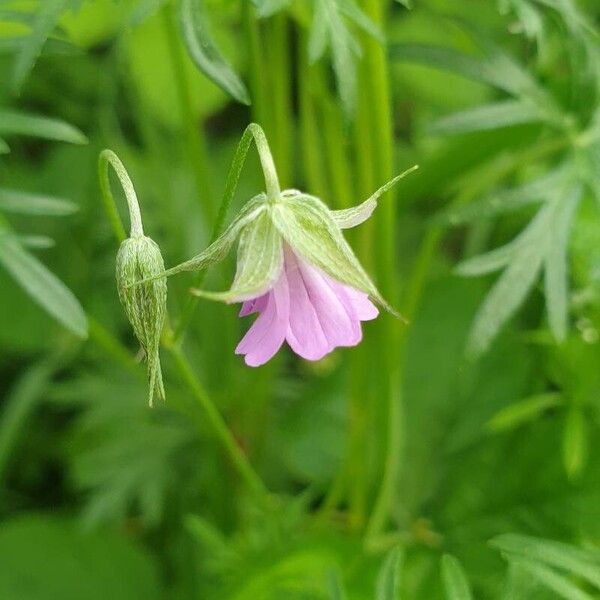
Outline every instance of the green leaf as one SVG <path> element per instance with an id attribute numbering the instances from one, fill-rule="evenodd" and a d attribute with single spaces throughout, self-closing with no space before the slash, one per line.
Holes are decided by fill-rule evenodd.
<path id="1" fill-rule="evenodd" d="M 560 405 L 562 401 L 562 395 L 557 392 L 550 392 L 546 393 L 533 395 L 513 403 L 497 412 L 488 422 L 487 426 L 490 431 L 497 432 L 511 430 L 538 418 L 545 412 L 550 409 Z"/>
<path id="2" fill-rule="evenodd" d="M 545 120 L 544 116 L 535 105 L 530 102 L 521 100 L 506 100 L 461 111 L 434 121 L 427 128 L 427 132 L 432 135 L 453 135 L 494 129 Z"/>
<path id="3" fill-rule="evenodd" d="M 72 214 L 78 210 L 78 206 L 67 200 L 15 190 L 0 188 L 0 210 L 17 213 L 36 215 L 61 216 Z"/>
<path id="4" fill-rule="evenodd" d="M 444 225 L 458 225 L 464 223 L 488 218 L 515 211 L 534 204 L 549 200 L 555 197 L 564 181 L 569 169 L 566 165 L 562 165 L 542 176 L 517 187 L 495 192 L 478 201 L 462 206 L 449 209 L 439 214 L 434 220 L 438 223 Z"/>
<path id="5" fill-rule="evenodd" d="M 381 295 L 363 268 L 345 239 L 327 207 L 317 198 L 302 194 L 293 196 L 286 196 L 281 203 L 275 206 L 272 212 L 272 217 L 281 234 L 294 251 L 310 263 L 319 268 L 336 280 L 368 293 L 376 302 L 394 314 L 393 310 Z"/>
<path id="6" fill-rule="evenodd" d="M 43 0 L 39 5 L 30 35 L 25 40 L 16 57 L 13 69 L 12 86 L 14 92 L 19 92 L 25 80 L 34 66 L 41 53 L 45 43 L 57 24 L 63 11 L 67 8 L 71 0 Z"/>
<path id="7" fill-rule="evenodd" d="M 253 0 L 253 4 L 254 4 L 256 8 L 257 14 L 260 18 L 266 18 L 272 16 L 277 13 L 285 9 L 290 5 L 292 0 Z"/>
<path id="8" fill-rule="evenodd" d="M 328 579 L 329 600 L 347 600 L 348 596 L 344 587 L 342 579 L 339 573 L 336 569 L 329 570 Z"/>
<path id="9" fill-rule="evenodd" d="M 562 445 L 562 454 L 564 467 L 568 477 L 572 480 L 576 479 L 581 475 L 587 459 L 588 449 L 588 425 L 582 408 L 578 406 L 573 406 L 567 413 L 563 432 Z M 598 582 L 600 588 L 600 575 L 599 573 Z"/>
<path id="10" fill-rule="evenodd" d="M 457 558 L 446 553 L 441 560 L 442 576 L 447 600 L 472 600 L 472 593 L 466 575 L 462 566 Z"/>
<path id="11" fill-rule="evenodd" d="M 536 562 L 522 559 L 515 561 L 519 567 L 528 573 L 539 582 L 562 598 L 569 600 L 594 600 L 593 596 L 583 591 L 568 579 L 552 570 Z"/>
<path id="12" fill-rule="evenodd" d="M 258 218 L 265 209 L 266 194 L 262 193 L 249 200 L 242 208 L 231 223 L 219 237 L 202 252 L 190 259 L 176 266 L 166 270 L 163 275 L 170 276 L 185 271 L 199 271 L 205 269 L 211 265 L 224 259 L 243 229 Z"/>
<path id="13" fill-rule="evenodd" d="M 201 290 L 191 289 L 193 294 L 215 300 L 230 302 L 238 302 L 258 297 L 269 289 L 276 281 L 283 267 L 283 257 L 282 238 L 272 219 L 267 211 L 262 211 L 241 233 L 238 252 L 238 265 L 236 274 L 232 287 L 227 292 L 209 292 Z"/>
<path id="14" fill-rule="evenodd" d="M 545 275 L 544 280 L 544 287 L 550 328 L 556 340 L 562 342 L 566 338 L 568 326 L 568 266 L 567 261 L 569 236 L 574 215 L 582 194 L 581 185 L 577 185 L 569 191 L 565 198 L 557 202 L 557 209 L 550 225 L 550 234 L 552 241 L 549 245 L 544 260 Z"/>
<path id="15" fill-rule="evenodd" d="M 510 58 L 503 54 L 488 56 L 478 56 L 466 54 L 447 47 L 422 44 L 394 44 L 390 46 L 389 52 L 392 59 L 413 62 L 453 72 L 472 80 L 488 84 L 515 96 L 530 95 L 532 90 L 537 90 L 537 85 L 527 72 Z"/>
<path id="16" fill-rule="evenodd" d="M 9 600 L 54 600 L 58 599 L 103 600 L 160 600 L 161 592 L 158 571 L 151 559 L 134 546 L 125 536 L 106 531 L 82 532 L 75 522 L 40 516 L 28 515 L 4 523 L 0 533 L 0 597 Z"/>
<path id="17" fill-rule="evenodd" d="M 585 550 L 568 544 L 545 539 L 514 534 L 504 534 L 491 539 L 490 545 L 506 554 L 510 560 L 520 557 L 529 561 L 541 563 L 564 570 L 585 580 L 600 589 L 600 551 Z"/>
<path id="18" fill-rule="evenodd" d="M 83 144 L 87 143 L 87 138 L 75 127 L 63 121 L 42 116 L 5 109 L 0 108 L 0 134 L 24 135 L 51 140 L 67 142 L 77 144 Z"/>
<path id="19" fill-rule="evenodd" d="M 400 547 L 396 547 L 389 552 L 385 559 L 377 577 L 375 600 L 398 600 L 399 586 L 404 559 L 404 555 L 403 551 Z"/>
<path id="20" fill-rule="evenodd" d="M 410 10 L 411 8 L 412 10 L 413 6 L 412 0 L 396 0 L 397 2 L 405 7 Z"/>
<path id="21" fill-rule="evenodd" d="M 455 269 L 455 273 L 461 276 L 477 276 L 487 274 L 501 269 L 508 265 L 524 243 L 518 238 L 499 248 L 490 251 L 484 254 L 467 259 L 458 264 Z"/>
<path id="22" fill-rule="evenodd" d="M 6 142 L 6 141 L 1 138 L 0 139 L 0 155 L 2 154 L 6 154 L 10 153 L 10 148 Z"/>
<path id="23" fill-rule="evenodd" d="M 199 70 L 228 94 L 241 103 L 250 105 L 250 98 L 248 92 L 243 82 L 224 58 L 214 41 L 210 32 L 210 25 L 205 5 L 205 0 L 179 0 L 179 22 L 182 34 L 188 53 Z"/>
<path id="24" fill-rule="evenodd" d="M 47 236 L 39 235 L 17 235 L 16 237 L 21 245 L 28 248 L 39 249 L 46 249 L 51 248 L 55 246 L 55 241 L 51 238 Z"/>
<path id="25" fill-rule="evenodd" d="M 76 335 L 82 338 L 87 338 L 87 320 L 84 312 L 74 295 L 62 282 L 31 254 L 26 251 L 8 231 L 0 231 L 0 262 L 19 284 L 32 298 L 36 302 L 57 320 Z"/>
<path id="26" fill-rule="evenodd" d="M 139 0 L 131 14 L 129 21 L 132 26 L 137 26 L 154 14 L 165 4 L 167 0 Z"/>

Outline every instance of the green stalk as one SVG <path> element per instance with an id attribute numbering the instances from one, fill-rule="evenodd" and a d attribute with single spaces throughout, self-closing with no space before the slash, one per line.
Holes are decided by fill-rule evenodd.
<path id="1" fill-rule="evenodd" d="M 264 73 L 262 69 L 263 62 L 262 58 L 263 54 L 261 41 L 260 30 L 252 0 L 242 0 L 242 12 L 244 31 L 246 39 L 246 45 L 249 61 L 249 85 L 252 102 L 251 107 L 253 120 L 263 127 L 266 125 L 266 119 L 267 105 L 265 92 L 268 86 L 264 79 Z"/>
<path id="2" fill-rule="evenodd" d="M 314 90 L 316 84 L 315 72 L 316 66 L 311 66 L 308 59 L 307 40 L 306 34 L 302 34 L 298 43 L 299 119 L 304 170 L 307 178 L 307 188 L 318 197 L 325 199 L 329 197 L 327 182 L 323 166 L 324 162 L 316 110 Z"/>
<path id="3" fill-rule="evenodd" d="M 167 39 L 169 52 L 181 114 L 182 127 L 186 134 L 188 152 L 198 197 L 208 221 L 212 221 L 214 217 L 214 208 L 212 204 L 211 185 L 209 162 L 205 138 L 202 125 L 195 117 L 192 93 L 184 59 L 182 54 L 175 17 L 172 5 L 168 2 L 161 11 L 164 31 Z"/>
<path id="4" fill-rule="evenodd" d="M 381 389 L 386 405 L 386 445 L 382 479 L 367 526 L 367 538 L 379 533 L 386 524 L 394 499 L 398 474 L 400 468 L 403 437 L 400 358 L 399 343 L 399 324 L 386 316 L 380 320 L 377 360 L 381 376 Z M 365 88 L 368 97 L 365 102 L 369 109 L 370 127 L 372 133 L 373 171 L 376 183 L 380 185 L 391 178 L 393 167 L 393 133 L 387 62 L 385 50 L 377 41 L 365 36 L 365 61 L 367 84 Z M 375 217 L 376 240 L 374 245 L 378 283 L 383 294 L 394 304 L 397 298 L 395 259 L 395 232 L 397 213 L 395 198 L 389 198 L 381 207 Z M 364 0 L 363 7 L 368 16 L 377 24 L 383 24 L 385 19 L 384 0 Z"/>
<path id="5" fill-rule="evenodd" d="M 238 445 L 219 412 L 200 382 L 196 377 L 187 359 L 180 348 L 175 344 L 171 332 L 167 331 L 163 336 L 162 344 L 172 355 L 180 375 L 195 399 L 204 412 L 215 435 L 225 449 L 237 470 L 249 488 L 266 506 L 270 500 L 268 492 L 262 481 L 250 464 L 247 458 Z M 126 194 L 129 206 L 137 205 L 137 201 L 133 187 L 124 167 L 117 157 L 108 150 L 100 154 L 99 169 L 103 202 L 107 215 L 113 226 L 113 230 L 118 243 L 122 242 L 121 233 L 125 230 L 120 220 L 114 199 L 108 183 L 107 169 L 109 162 L 116 169 Z M 118 342 L 110 340 L 108 332 L 96 326 L 90 329 L 90 334 L 95 336 L 99 344 L 114 356 L 122 360 L 123 352 L 114 350 L 118 347 Z M 250 132 L 247 137 L 254 135 L 254 129 L 248 128 Z M 118 220 L 119 228 L 115 219 L 115 214 Z M 261 144 L 257 139 L 257 145 Z"/>

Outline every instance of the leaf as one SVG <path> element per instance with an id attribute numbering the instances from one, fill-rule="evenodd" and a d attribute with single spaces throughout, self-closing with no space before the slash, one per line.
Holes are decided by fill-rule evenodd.
<path id="1" fill-rule="evenodd" d="M 550 409 L 560 405 L 562 401 L 562 395 L 557 392 L 550 392 L 546 393 L 533 395 L 513 403 L 497 412 L 488 422 L 487 426 L 490 431 L 497 432 L 511 430 L 538 418 L 545 412 Z"/>
<path id="2" fill-rule="evenodd" d="M 587 459 L 588 449 L 588 427 L 584 413 L 581 407 L 577 406 L 573 406 L 567 413 L 563 432 L 562 447 L 563 464 L 568 477 L 572 480 L 576 479 L 580 476 Z M 598 581 L 600 588 L 600 573 Z"/>
<path id="3" fill-rule="evenodd" d="M 427 132 L 431 135 L 453 135 L 494 129 L 544 120 L 544 116 L 535 105 L 527 101 L 517 100 L 507 100 L 485 105 L 458 112 L 435 121 L 427 127 Z"/>
<path id="4" fill-rule="evenodd" d="M 125 536 L 107 531 L 82 532 L 76 522 L 35 515 L 26 515 L 4 523 L 0 533 L 0 597 L 7 599 L 30 600 L 80 599 L 91 600 L 160 600 L 161 588 L 156 566 L 152 560 L 132 544 Z"/>
<path id="5" fill-rule="evenodd" d="M 558 596 L 567 600 L 593 600 L 594 597 L 584 592 L 573 583 L 563 576 L 548 568 L 536 562 L 521 559 L 516 562 L 518 566 L 546 587 L 556 593 Z"/>
<path id="6" fill-rule="evenodd" d="M 538 562 L 564 570 L 585 580 L 600 589 L 600 552 L 582 549 L 571 545 L 546 539 L 514 534 L 505 534 L 495 537 L 490 541 L 490 545 L 506 554 L 511 561 L 513 557 L 521 557 L 532 562 Z"/>
<path id="7" fill-rule="evenodd" d="M 331 569 L 328 574 L 328 580 L 329 600 L 347 600 L 348 597 L 342 581 L 341 577 L 339 573 L 336 569 Z"/>
<path id="8" fill-rule="evenodd" d="M 167 0 L 139 0 L 131 14 L 129 19 L 130 25 L 134 27 L 139 25 L 155 13 L 165 4 Z"/>
<path id="9" fill-rule="evenodd" d="M 36 215 L 61 216 L 72 214 L 78 210 L 78 206 L 67 200 L 15 190 L 0 188 L 0 210 L 17 213 Z"/>
<path id="10" fill-rule="evenodd" d="M 186 47 L 191 58 L 200 71 L 227 93 L 239 102 L 248 105 L 250 104 L 250 98 L 247 90 L 242 81 L 222 55 L 215 43 L 210 32 L 210 26 L 204 0 L 179 0 L 179 24 Z"/>
<path id="11" fill-rule="evenodd" d="M 315 62 L 323 56 L 328 47 L 331 51 L 332 62 L 338 89 L 345 113 L 348 117 L 353 114 L 356 104 L 356 70 L 355 57 L 360 55 L 361 50 L 359 45 L 346 25 L 345 18 L 349 19 L 356 25 L 370 35 L 381 41 L 382 37 L 379 29 L 357 5 L 353 0 L 314 0 L 314 10 L 309 39 L 308 48 L 310 61 Z"/>
<path id="12" fill-rule="evenodd" d="M 551 229 L 549 234 L 552 240 L 544 259 L 544 267 L 545 271 L 544 286 L 550 328 L 556 340 L 561 343 L 566 338 L 568 326 L 568 267 L 567 260 L 569 235 L 574 215 L 581 197 L 582 189 L 580 185 L 576 185 L 567 193 L 565 198 L 557 201 L 557 208 L 550 225 Z"/>
<path id="13" fill-rule="evenodd" d="M 51 140 L 67 142 L 77 144 L 83 144 L 87 143 L 87 138 L 75 127 L 63 121 L 42 116 L 0 108 L 0 134 L 7 134 L 24 135 Z"/>
<path id="14" fill-rule="evenodd" d="M 398 600 L 398 591 L 400 583 L 401 572 L 404 560 L 404 553 L 400 547 L 396 547 L 389 552 L 385 559 L 377 577 L 375 600 Z"/>
<path id="15" fill-rule="evenodd" d="M 369 198 L 359 205 L 351 208 L 331 211 L 331 215 L 338 227 L 342 229 L 355 227 L 368 219 L 372 214 L 377 206 L 379 197 L 390 189 L 401 179 L 418 168 L 417 164 L 409 169 L 398 175 L 382 186 L 372 194 Z"/>
<path id="16" fill-rule="evenodd" d="M 243 230 L 240 238 L 238 254 L 238 267 L 232 287 L 227 292 L 209 292 L 195 289 L 191 290 L 193 294 L 215 300 L 230 302 L 238 302 L 255 298 L 266 292 L 276 281 L 283 267 L 283 252 L 281 236 L 267 211 L 263 211 Z"/>
<path id="17" fill-rule="evenodd" d="M 467 259 L 458 264 L 455 269 L 455 273 L 461 276 L 477 276 L 493 272 L 503 268 L 508 265 L 520 248 L 522 244 L 522 240 L 517 239 L 499 248 L 490 251 L 484 254 Z"/>
<path id="18" fill-rule="evenodd" d="M 45 43 L 57 24 L 63 11 L 67 8 L 70 0 L 43 0 L 39 5 L 30 35 L 25 40 L 16 57 L 13 69 L 12 82 L 12 88 L 15 93 L 19 92 L 25 80 L 34 66 L 38 58 L 41 53 Z"/>
<path id="19" fill-rule="evenodd" d="M 381 295 L 361 265 L 336 224 L 328 208 L 317 198 L 302 194 L 286 197 L 283 202 L 275 207 L 272 213 L 273 220 L 285 240 L 297 254 L 338 281 L 365 292 L 387 310 L 394 314 L 393 310 Z"/>
<path id="20" fill-rule="evenodd" d="M 0 139 L 0 155 L 2 154 L 6 154 L 10 153 L 10 149 L 6 141 L 1 138 Z"/>
<path id="21" fill-rule="evenodd" d="M 266 18 L 274 15 L 290 6 L 292 0 L 253 0 L 253 4 L 254 4 L 256 8 L 257 14 L 260 18 Z"/>
<path id="22" fill-rule="evenodd" d="M 413 6 L 412 0 L 396 0 L 397 2 L 405 7 L 410 10 L 411 8 L 412 10 Z"/>
<path id="23" fill-rule="evenodd" d="M 40 249 L 46 249 L 51 248 L 55 246 L 55 241 L 51 238 L 47 236 L 39 235 L 16 235 L 17 238 L 20 244 L 27 248 Z"/>
<path id="24" fill-rule="evenodd" d="M 87 338 L 87 319 L 81 306 L 70 290 L 52 273 L 32 255 L 27 252 L 7 230 L 0 231 L 0 262 L 19 284 L 32 298 L 36 302 L 58 321 L 77 336 L 83 338 Z"/>
<path id="25" fill-rule="evenodd" d="M 518 210 L 536 203 L 550 200 L 556 196 L 568 172 L 567 165 L 562 165 L 540 177 L 516 187 L 495 192 L 478 201 L 462 206 L 449 209 L 441 213 L 435 218 L 435 222 L 444 225 L 456 225 L 468 222 L 484 219 Z"/>
<path id="26" fill-rule="evenodd" d="M 389 52 L 391 59 L 409 61 L 453 72 L 472 80 L 488 84 L 515 96 L 531 95 L 532 91 L 537 89 L 537 85 L 527 72 L 510 58 L 503 54 L 488 56 L 477 56 L 466 54 L 450 48 L 440 46 L 421 44 L 394 44 L 390 46 Z"/>
<path id="27" fill-rule="evenodd" d="M 472 595 L 467 578 L 462 566 L 457 558 L 446 553 L 441 560 L 442 574 L 442 578 L 444 585 L 447 600 L 472 600 Z"/>

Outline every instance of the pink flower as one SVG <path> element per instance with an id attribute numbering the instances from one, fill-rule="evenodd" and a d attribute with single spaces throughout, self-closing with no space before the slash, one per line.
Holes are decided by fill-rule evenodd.
<path id="1" fill-rule="evenodd" d="M 260 314 L 236 348 L 236 354 L 245 355 L 246 364 L 254 367 L 262 365 L 272 358 L 286 340 L 295 353 L 308 360 L 317 361 L 337 347 L 358 345 L 362 338 L 361 321 L 377 318 L 378 311 L 365 293 L 333 279 L 295 254 L 288 244 L 283 247 L 284 263 L 279 277 L 267 292 L 243 303 L 240 316 L 258 313 Z"/>

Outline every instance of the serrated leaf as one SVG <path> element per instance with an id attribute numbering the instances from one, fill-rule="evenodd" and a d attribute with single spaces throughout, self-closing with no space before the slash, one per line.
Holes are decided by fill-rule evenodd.
<path id="1" fill-rule="evenodd" d="M 62 141 L 77 144 L 83 144 L 87 143 L 87 138 L 75 127 L 61 120 L 7 109 L 0 109 L 0 134 L 7 135 L 23 135 L 57 141 Z"/>
<path id="2" fill-rule="evenodd" d="M 250 105 L 250 98 L 248 92 L 243 82 L 223 56 L 216 45 L 210 32 L 210 25 L 205 5 L 203 0 L 179 0 L 179 24 L 186 47 L 191 58 L 200 71 L 227 93 L 239 102 Z"/>
<path id="3" fill-rule="evenodd" d="M 568 326 L 568 247 L 569 235 L 574 215 L 581 197 L 582 188 L 578 185 L 567 193 L 566 197 L 558 201 L 555 214 L 550 224 L 551 229 L 550 234 L 553 243 L 548 245 L 548 249 L 544 259 L 544 288 L 550 328 L 556 340 L 562 342 L 566 338 Z"/>
<path id="4" fill-rule="evenodd" d="M 52 273 L 32 255 L 24 249 L 10 232 L 3 229 L 0 233 L 0 262 L 16 281 L 29 295 L 36 302 L 58 321 L 80 338 L 87 338 L 87 319 L 81 306 L 71 291 Z"/>
<path id="5" fill-rule="evenodd" d="M 581 473 L 586 462 L 588 449 L 588 429 L 585 416 L 580 406 L 573 406 L 567 414 L 563 431 L 562 446 L 562 450 L 563 462 L 565 470 L 569 479 L 576 479 Z M 600 565 L 599 568 L 598 584 L 600 588 Z"/>
<path id="6" fill-rule="evenodd" d="M 200 297 L 227 302 L 238 302 L 258 297 L 267 291 L 275 282 L 280 274 L 283 267 L 283 254 L 282 239 L 280 234 L 267 211 L 262 211 L 252 222 L 243 229 L 240 238 L 238 254 L 238 265 L 236 275 L 231 288 L 225 292 L 210 292 L 202 290 L 192 289 L 192 293 Z"/>
<path id="7" fill-rule="evenodd" d="M 551 540 L 515 534 L 504 534 L 491 539 L 490 544 L 507 555 L 510 561 L 514 558 L 521 557 L 530 561 L 541 563 L 564 570 L 569 573 L 580 577 L 600 589 L 600 551 L 585 550 L 575 546 Z"/>
<path id="8" fill-rule="evenodd" d="M 439 119 L 430 124 L 427 128 L 427 132 L 432 135 L 454 135 L 501 128 L 544 120 L 545 117 L 533 103 L 520 100 L 506 100 L 461 111 Z"/>
<path id="9" fill-rule="evenodd" d="M 472 595 L 468 580 L 461 564 L 457 558 L 446 553 L 441 559 L 442 579 L 444 585 L 446 600 L 472 600 Z"/>
<path id="10" fill-rule="evenodd" d="M 393 310 L 381 295 L 361 265 L 336 224 L 328 208 L 316 197 L 301 194 L 284 198 L 283 202 L 274 206 L 271 217 L 285 240 L 297 254 L 338 281 L 365 292 L 387 310 L 393 313 Z"/>
<path id="11" fill-rule="evenodd" d="M 67 200 L 15 190 L 0 188 L 0 210 L 16 213 L 36 215 L 61 216 L 72 214 L 78 210 L 78 206 Z"/>
<path id="12" fill-rule="evenodd" d="M 404 559 L 404 553 L 400 547 L 396 547 L 388 553 L 378 574 L 377 579 L 375 600 L 398 600 L 398 592 Z"/>
<path id="13" fill-rule="evenodd" d="M 41 52 L 46 41 L 58 23 L 62 12 L 66 9 L 71 0 L 45 0 L 39 3 L 39 7 L 34 20 L 31 33 L 25 40 L 16 57 L 13 69 L 12 82 L 12 88 L 14 92 L 19 92 L 23 83 L 33 68 Z"/>
<path id="14" fill-rule="evenodd" d="M 568 579 L 562 575 L 536 562 L 523 559 L 515 561 L 519 567 L 528 573 L 539 582 L 565 600 L 594 600 L 593 596 L 583 591 Z"/>
<path id="15" fill-rule="evenodd" d="M 546 411 L 559 405 L 562 400 L 562 395 L 557 392 L 549 392 L 547 393 L 533 395 L 513 403 L 497 412 L 487 423 L 487 428 L 491 431 L 495 432 L 511 430 L 538 418 Z"/>
<path id="16" fill-rule="evenodd" d="M 176 266 L 166 270 L 162 276 L 170 276 L 185 271 L 200 271 L 224 259 L 230 250 L 242 230 L 250 223 L 258 218 L 265 208 L 266 195 L 262 193 L 247 201 L 238 214 L 230 224 L 220 236 L 202 252 L 190 259 Z"/>

